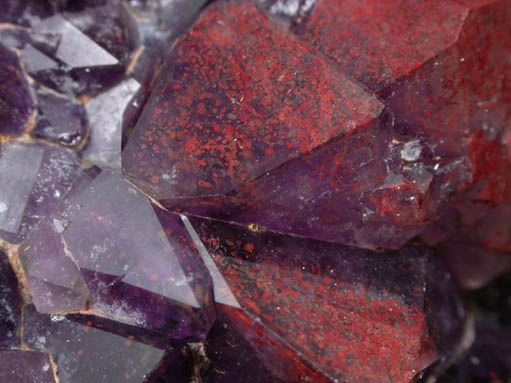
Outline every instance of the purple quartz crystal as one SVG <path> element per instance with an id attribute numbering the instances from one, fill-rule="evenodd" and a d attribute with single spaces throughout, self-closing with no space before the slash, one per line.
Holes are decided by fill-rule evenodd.
<path id="1" fill-rule="evenodd" d="M 255 350 L 255 355 L 278 377 L 287 381 L 306 381 L 329 382 L 342 379 L 349 382 L 407 382 L 433 361 L 448 355 L 460 335 L 464 312 L 457 290 L 448 274 L 429 249 L 421 247 L 405 247 L 398 251 L 381 253 L 269 232 L 256 232 L 235 225 L 183 216 L 184 221 L 199 249 L 214 280 L 217 307 Z M 369 354 L 372 362 L 367 364 Z"/>
<path id="2" fill-rule="evenodd" d="M 33 28 L 33 33 L 54 36 L 59 40 L 55 51 L 49 55 L 36 50 L 30 52 L 30 60 L 23 60 L 31 63 L 29 72 L 34 73 L 34 77 L 42 84 L 63 93 L 93 95 L 114 85 L 122 79 L 125 73 L 127 56 L 122 55 L 121 60 L 114 55 L 120 52 L 118 48 L 113 52 L 107 51 L 116 44 L 110 40 L 112 36 L 106 28 L 107 33 L 100 33 L 103 29 L 99 27 L 99 32 L 93 25 L 85 23 L 85 21 L 92 21 L 91 16 L 87 19 L 86 15 L 76 16 L 77 22 L 86 32 L 91 34 L 92 38 L 86 34 L 60 14 L 56 14 L 35 24 Z M 117 17 L 118 12 L 111 14 L 113 18 Z M 96 42 L 93 38 L 99 39 Z M 101 44 L 108 48 L 103 48 Z"/>
<path id="3" fill-rule="evenodd" d="M 42 218 L 50 215 L 55 212 L 62 197 L 80 173 L 80 165 L 77 155 L 65 149 L 43 144 L 26 144 L 15 142 L 7 142 L 1 145 L 0 162 L 0 175 L 2 181 L 0 185 L 0 237 L 11 243 L 19 243 Z"/>
<path id="4" fill-rule="evenodd" d="M 19 336 L 21 313 L 22 300 L 18 290 L 18 282 L 15 274 L 10 265 L 6 254 L 0 251 L 0 337 L 0 348 L 13 347 L 21 347 Z"/>
<path id="5" fill-rule="evenodd" d="M 72 195 L 64 201 L 60 212 L 34 230 L 21 248 L 21 259 L 26 271 L 31 292 L 38 311 L 52 312 L 80 310 L 129 326 L 157 334 L 164 339 L 204 338 L 212 324 L 214 317 L 212 283 L 199 255 L 178 216 L 166 212 L 152 205 L 146 197 L 134 189 L 123 180 L 120 171 L 104 170 L 89 184 L 80 179 L 81 190 L 71 190 Z"/>
<path id="6" fill-rule="evenodd" d="M 43 88 L 37 90 L 38 113 L 36 125 L 32 133 L 35 137 L 42 138 L 58 143 L 64 146 L 75 147 L 82 145 L 87 136 L 87 119 L 83 105 L 73 101 L 66 96 L 57 94 L 49 91 Z"/>
<path id="7" fill-rule="evenodd" d="M 49 354 L 43 352 L 20 350 L 10 350 L 0 349 L 0 382 L 5 383 L 58 383 L 55 379 L 52 363 Z"/>
<path id="8" fill-rule="evenodd" d="M 61 315 L 45 315 L 37 313 L 32 306 L 27 306 L 24 310 L 25 325 L 24 340 L 27 345 L 35 350 L 45 351 L 51 354 L 57 367 L 57 373 L 60 383 L 88 383 L 92 382 L 105 383 L 117 382 L 154 383 L 158 382 L 160 377 L 160 364 L 164 361 L 172 360 L 176 363 L 183 362 L 176 358 L 172 359 L 167 357 L 165 351 L 129 338 L 122 337 L 93 326 L 91 322 L 83 324 L 73 321 Z M 180 380 L 175 379 L 175 383 L 186 383 L 186 379 Z M 176 349 L 166 353 L 177 353 Z"/>
<path id="9" fill-rule="evenodd" d="M 17 136 L 23 134 L 28 127 L 27 125 L 31 116 L 35 109 L 35 104 L 31 89 L 16 53 L 0 43 L 0 82 L 1 86 L 0 109 L 0 134 L 7 134 Z"/>
<path id="10" fill-rule="evenodd" d="M 19 258 L 25 272 L 29 289 L 34 303 L 38 311 L 42 313 L 54 313 L 80 310 L 84 308 L 89 297 L 89 291 L 82 275 L 74 260 L 66 252 L 66 246 L 61 235 L 64 228 L 64 223 L 54 218 L 39 223 L 31 232 L 19 251 Z"/>

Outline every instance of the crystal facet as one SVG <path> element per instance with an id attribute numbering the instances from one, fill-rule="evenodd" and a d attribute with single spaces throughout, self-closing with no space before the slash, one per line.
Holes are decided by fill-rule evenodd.
<path id="1" fill-rule="evenodd" d="M 20 249 L 20 259 L 25 268 L 31 293 L 38 311 L 49 313 L 77 311 L 109 319 L 115 322 L 152 332 L 171 339 L 204 338 L 211 326 L 214 316 L 212 282 L 179 217 L 168 213 L 151 204 L 147 198 L 127 184 L 118 171 L 104 170 L 89 184 L 80 184 L 81 189 L 63 202 L 61 211 L 31 233 Z"/>
<path id="2" fill-rule="evenodd" d="M 370 251 L 273 233 L 255 232 L 236 226 L 189 217 L 187 226 L 197 241 L 199 236 L 204 245 L 203 256 L 210 256 L 213 261 L 208 266 L 214 280 L 217 308 L 255 349 L 255 353 L 274 374 L 285 381 L 307 381 L 328 382 L 338 380 L 350 382 L 408 382 L 423 368 L 447 353 L 460 334 L 462 309 L 456 289 L 448 274 L 428 249 L 419 247 L 406 247 L 398 251 L 377 254 Z"/>

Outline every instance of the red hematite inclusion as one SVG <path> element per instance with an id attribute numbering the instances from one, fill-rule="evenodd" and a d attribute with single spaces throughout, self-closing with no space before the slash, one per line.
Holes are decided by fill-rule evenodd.
<path id="1" fill-rule="evenodd" d="M 340 73 L 314 50 L 275 26 L 249 3 L 238 4 L 220 1 L 211 5 L 194 26 L 175 46 L 161 72 L 162 80 L 155 88 L 124 151 L 123 158 L 124 171 L 127 176 L 158 199 L 224 194 L 298 156 L 309 152 L 339 135 L 348 134 L 375 118 L 382 110 L 382 104 L 365 90 Z"/>
<path id="2" fill-rule="evenodd" d="M 434 353 L 434 346 L 429 338 L 426 320 L 419 308 L 406 305 L 394 296 L 382 298 L 360 286 L 344 286 L 337 279 L 305 275 L 299 270 L 288 270 L 266 265 L 221 258 L 217 263 L 227 282 L 246 309 L 246 315 L 238 310 L 227 309 L 228 314 L 236 322 L 251 317 L 261 318 L 262 324 L 278 334 L 280 339 L 269 340 L 262 336 L 256 336 L 250 340 L 264 349 L 272 349 L 275 342 L 286 342 L 292 348 L 300 351 L 305 359 L 309 361 L 327 376 L 346 376 L 345 382 L 353 383 L 372 382 L 409 382 L 417 372 L 431 364 Z M 309 292 L 305 298 L 304 291 Z"/>
<path id="3" fill-rule="evenodd" d="M 257 357 L 280 379 L 291 382 L 408 383 L 420 371 L 442 356 L 459 334 L 459 314 L 451 307 L 457 299 L 455 289 L 444 269 L 432 267 L 435 261 L 428 249 L 420 247 L 405 247 L 398 251 L 381 253 L 267 232 L 252 232 L 239 226 L 194 218 L 189 218 L 214 262 L 218 275 L 212 273 L 218 310 L 227 316 L 237 330 L 254 347 Z M 435 295 L 439 292 L 448 297 L 446 305 L 433 309 Z M 438 317 L 442 317 L 442 323 L 436 322 Z"/>

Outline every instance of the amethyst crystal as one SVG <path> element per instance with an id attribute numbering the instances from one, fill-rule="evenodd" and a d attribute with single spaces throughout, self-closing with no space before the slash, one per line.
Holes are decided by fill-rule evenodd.
<path id="1" fill-rule="evenodd" d="M 407 382 L 433 361 L 448 354 L 460 335 L 464 312 L 457 291 L 448 274 L 429 249 L 418 247 L 405 247 L 396 252 L 378 253 L 344 246 L 268 232 L 255 232 L 238 226 L 183 216 L 184 221 L 203 257 L 208 258 L 207 266 L 214 280 L 217 308 L 255 350 L 255 354 L 267 368 L 284 381 L 302 381 L 329 382 L 341 379 L 348 382 Z M 370 355 L 371 363 L 366 362 Z"/>
<path id="2" fill-rule="evenodd" d="M 53 313 L 82 310 L 85 306 L 90 294 L 84 279 L 72 257 L 68 256 L 66 246 L 61 234 L 64 229 L 63 223 L 57 219 L 53 218 L 42 222 L 32 230 L 27 239 L 22 245 L 19 251 L 20 261 L 24 269 L 33 301 L 39 312 L 44 313 Z"/>
<path id="3" fill-rule="evenodd" d="M 0 349 L 0 382 L 11 383 L 58 383 L 55 377 L 51 359 L 49 354 L 43 352 L 19 350 L 10 350 Z"/>
<path id="4" fill-rule="evenodd" d="M 22 301 L 18 291 L 18 282 L 16 276 L 11 268 L 6 254 L 0 251 L 0 332 L 0 348 L 13 347 L 21 347 L 19 336 Z"/>
<path id="5" fill-rule="evenodd" d="M 28 57 L 23 61 L 28 62 L 29 72 L 33 74 L 36 80 L 48 87 L 67 94 L 95 94 L 113 85 L 122 79 L 126 68 L 128 59 L 125 53 L 120 54 L 122 61 L 113 54 L 119 54 L 119 50 L 111 39 L 111 35 L 106 27 L 94 27 L 98 24 L 88 24 L 84 21 L 92 21 L 90 16 L 87 20 L 87 15 L 76 15 L 76 20 L 79 26 L 92 36 L 90 37 L 60 14 L 56 14 L 35 24 L 33 30 L 35 34 L 55 36 L 58 40 L 58 44 L 55 51 L 44 53 L 31 48 Z M 130 49 L 128 46 L 122 49 Z M 114 49 L 111 53 L 108 49 Z M 106 49 L 100 45 L 105 45 Z M 112 17 L 116 16 L 115 12 Z"/>
<path id="6" fill-rule="evenodd" d="M 64 95 L 60 95 L 43 88 L 37 90 L 38 113 L 36 125 L 32 133 L 35 137 L 46 139 L 64 146 L 75 147 L 82 145 L 88 134 L 87 119 L 83 105 L 73 101 Z"/>
<path id="7" fill-rule="evenodd" d="M 61 315 L 43 315 L 36 312 L 32 306 L 27 306 L 24 311 L 25 325 L 24 340 L 27 345 L 35 350 L 40 350 L 51 354 L 56 365 L 57 373 L 60 383 L 88 383 L 92 382 L 105 383 L 115 382 L 154 383 L 158 382 L 161 377 L 160 364 L 168 359 L 164 350 L 113 334 L 94 326 L 90 322 L 83 324 L 73 321 Z M 186 383 L 187 380 L 175 380 L 176 383 Z M 180 363 L 179 359 L 174 358 L 174 363 Z M 166 354 L 178 352 L 173 350 Z"/>
<path id="8" fill-rule="evenodd" d="M 12 243 L 19 243 L 42 218 L 50 215 L 55 212 L 62 197 L 80 173 L 80 166 L 77 156 L 68 150 L 52 146 L 40 144 L 26 144 L 15 142 L 7 142 L 1 145 L 0 160 L 0 173 L 2 182 L 0 184 L 0 238 Z"/>
<path id="9" fill-rule="evenodd" d="M 15 52 L 9 49 L 0 42 L 0 82 L 1 86 L 0 107 L 0 134 L 7 134 L 16 136 L 21 135 L 28 129 L 27 125 L 31 116 L 35 109 L 35 104 L 33 95 L 19 61 L 19 59 Z"/>
<path id="10" fill-rule="evenodd" d="M 164 339 L 204 338 L 212 324 L 214 317 L 212 282 L 179 217 L 168 213 L 151 204 L 147 198 L 123 181 L 120 172 L 104 170 L 89 184 L 81 182 L 79 191 L 73 190 L 73 195 L 65 200 L 59 212 L 32 232 L 20 250 L 20 257 L 28 278 L 29 287 L 36 307 L 41 312 L 58 312 L 79 310 L 130 326 L 157 334 Z"/>

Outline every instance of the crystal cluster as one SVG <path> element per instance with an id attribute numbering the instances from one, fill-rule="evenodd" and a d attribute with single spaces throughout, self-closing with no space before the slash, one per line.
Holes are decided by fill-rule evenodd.
<path id="1" fill-rule="evenodd" d="M 511 377 L 510 319 L 511 225 L 511 0 L 119 0 L 7 0 L 0 11 L 0 383 L 240 383 L 418 383 L 507 382 Z"/>

